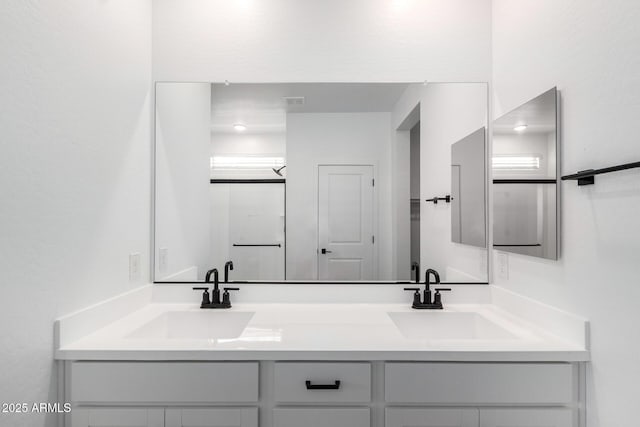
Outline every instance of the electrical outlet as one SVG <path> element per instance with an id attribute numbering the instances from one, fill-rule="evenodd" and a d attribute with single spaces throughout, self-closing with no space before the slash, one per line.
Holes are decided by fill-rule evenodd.
<path id="1" fill-rule="evenodd" d="M 508 280 L 509 276 L 509 265 L 508 254 L 504 252 L 498 252 L 497 257 L 497 274 L 499 279 Z"/>
<path id="2" fill-rule="evenodd" d="M 141 276 L 141 257 L 140 253 L 133 253 L 129 255 L 129 279 L 131 282 L 140 280 Z"/>
<path id="3" fill-rule="evenodd" d="M 166 273 L 168 266 L 168 248 L 164 247 L 165 248 L 159 248 L 158 265 L 158 269 L 160 273 Z"/>

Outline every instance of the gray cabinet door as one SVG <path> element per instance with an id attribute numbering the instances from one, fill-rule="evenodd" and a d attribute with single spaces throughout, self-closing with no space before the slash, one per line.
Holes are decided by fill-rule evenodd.
<path id="1" fill-rule="evenodd" d="M 166 427 L 258 427 L 258 408 L 252 407 L 250 408 L 214 408 L 166 409 Z"/>
<path id="2" fill-rule="evenodd" d="M 479 411 L 476 409 L 435 409 L 413 408 L 387 408 L 385 411 L 385 427 L 404 427 L 408 426 L 415 427 L 478 427 L 479 423 Z"/>
<path id="3" fill-rule="evenodd" d="M 573 427 L 573 410 L 564 408 L 558 408 L 556 409 L 484 409 L 480 410 L 480 427 Z"/>
<path id="4" fill-rule="evenodd" d="M 164 427 L 164 409 L 160 408 L 74 408 L 71 414 L 71 427 Z"/>
<path id="5" fill-rule="evenodd" d="M 273 427 L 370 427 L 370 408 L 277 408 L 273 410 Z"/>

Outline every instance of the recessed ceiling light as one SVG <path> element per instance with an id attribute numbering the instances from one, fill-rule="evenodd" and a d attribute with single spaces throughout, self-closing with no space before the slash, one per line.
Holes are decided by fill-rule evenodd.
<path id="1" fill-rule="evenodd" d="M 239 123 L 237 123 L 233 125 L 233 127 L 236 131 L 241 132 L 245 132 L 243 131 L 247 130 L 247 126 L 243 124 Z"/>
<path id="2" fill-rule="evenodd" d="M 527 129 L 527 124 L 521 124 L 514 127 L 514 131 L 521 132 Z"/>

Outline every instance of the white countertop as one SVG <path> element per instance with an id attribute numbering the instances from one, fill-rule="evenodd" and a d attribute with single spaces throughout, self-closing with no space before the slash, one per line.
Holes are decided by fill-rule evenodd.
<path id="1" fill-rule="evenodd" d="M 373 304 L 239 303 L 227 310 L 202 310 L 195 304 L 149 303 L 97 329 L 60 344 L 55 353 L 56 359 L 75 360 L 400 360 L 423 361 L 588 361 L 590 352 L 578 342 L 573 342 L 493 304 L 447 304 L 444 310 L 432 311 L 414 310 L 407 304 Z M 481 318 L 482 322 L 498 327 L 504 334 L 484 335 L 471 339 L 450 339 L 444 334 L 429 333 L 428 326 L 434 327 L 434 322 L 425 322 L 425 336 L 414 336 L 399 328 L 388 313 L 412 313 L 410 328 L 415 318 L 416 325 L 428 316 L 442 315 L 435 319 L 439 322 L 451 313 L 467 313 Z M 168 313 L 190 313 L 180 317 L 202 319 L 205 311 L 212 313 L 218 328 L 239 318 L 246 320 L 237 332 L 226 337 L 211 338 L 206 334 L 168 334 L 159 332 Z M 195 327 L 182 321 L 181 329 L 188 332 L 200 328 L 202 324 L 194 323 Z"/>

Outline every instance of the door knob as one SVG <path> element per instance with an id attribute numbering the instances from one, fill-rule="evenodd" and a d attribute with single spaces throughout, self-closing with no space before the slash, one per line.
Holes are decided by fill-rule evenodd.
<path id="1" fill-rule="evenodd" d="M 325 249 L 327 248 L 322 248 L 321 251 L 322 254 L 332 253 L 332 251 Z"/>

